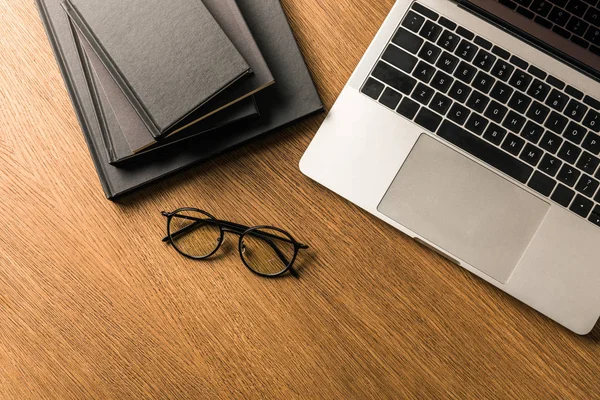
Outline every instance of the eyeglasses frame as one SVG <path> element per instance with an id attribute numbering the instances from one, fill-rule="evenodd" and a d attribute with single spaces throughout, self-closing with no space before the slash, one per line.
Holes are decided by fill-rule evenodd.
<path id="1" fill-rule="evenodd" d="M 309 248 L 309 246 L 301 243 L 294 239 L 290 233 L 280 228 L 268 225 L 248 226 L 228 221 L 218 219 L 206 211 L 197 208 L 185 207 L 171 212 L 162 211 L 161 214 L 167 218 L 167 235 L 162 240 L 162 242 L 171 244 L 177 252 L 187 258 L 195 260 L 206 260 L 215 254 L 222 246 L 224 239 L 225 233 L 232 233 L 239 236 L 238 247 L 238 251 L 240 258 L 245 266 L 253 273 L 260 276 L 270 278 L 278 277 L 289 271 L 294 277 L 298 277 L 298 272 L 292 267 L 300 250 L 304 250 Z M 270 229 L 281 233 L 287 237 L 277 237 L 277 239 L 293 244 L 294 248 L 294 254 L 292 258 L 282 270 L 273 274 L 262 273 L 252 268 L 246 261 L 243 254 L 244 247 L 243 242 L 244 236 L 262 229 Z M 179 232 L 171 233 L 171 222 L 174 216 L 194 218 L 177 214 L 187 211 L 197 212 L 210 218 L 201 221 L 215 224 L 219 228 L 220 234 L 217 246 L 209 254 L 197 257 L 185 253 L 178 248 L 173 237 L 173 236 Z M 286 258 L 276 246 L 271 245 L 278 255 L 282 262 L 286 263 Z M 267 233 L 261 232 L 262 235 L 272 236 Z M 185 229 L 193 225 L 193 223 L 187 227 Z"/>

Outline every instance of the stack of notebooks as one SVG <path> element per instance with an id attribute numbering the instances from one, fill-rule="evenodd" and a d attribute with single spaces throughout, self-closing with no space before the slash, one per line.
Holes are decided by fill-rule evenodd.
<path id="1" fill-rule="evenodd" d="M 133 190 L 307 115 L 322 110 L 322 105 L 279 1 L 274 0 L 36 0 L 106 195 L 112 200 Z"/>

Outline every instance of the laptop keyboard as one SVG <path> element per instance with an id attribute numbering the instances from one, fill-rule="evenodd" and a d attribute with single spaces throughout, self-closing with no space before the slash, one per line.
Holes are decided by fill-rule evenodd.
<path id="1" fill-rule="evenodd" d="M 543 26 L 568 39 L 574 43 L 600 56 L 600 0 L 497 0 L 498 2 Z"/>
<path id="2" fill-rule="evenodd" d="M 418 3 L 414 3 L 362 87 L 361 92 L 429 131 L 437 135 L 578 215 L 600 227 L 600 102 L 576 88 L 568 85 L 537 67 Z"/>

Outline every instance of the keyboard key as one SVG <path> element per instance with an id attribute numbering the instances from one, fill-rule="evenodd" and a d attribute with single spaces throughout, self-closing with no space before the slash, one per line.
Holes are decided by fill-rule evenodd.
<path id="1" fill-rule="evenodd" d="M 540 124 L 544 123 L 550 111 L 549 108 L 541 104 L 536 101 L 535 100 L 527 113 L 527 117 L 531 119 Z"/>
<path id="2" fill-rule="evenodd" d="M 579 100 L 583 99 L 584 95 L 584 93 L 577 89 L 571 86 L 567 86 L 565 89 L 565 92 L 571 96 Z"/>
<path id="3" fill-rule="evenodd" d="M 472 90 L 472 89 L 467 86 L 459 81 L 455 81 L 455 82 L 449 92 L 448 95 L 455 100 L 460 101 L 458 102 L 464 103 L 465 101 L 468 97 Z"/>
<path id="4" fill-rule="evenodd" d="M 397 112 L 401 115 L 407 118 L 412 120 L 415 116 L 420 108 L 419 104 L 407 97 L 404 97 L 400 103 L 398 107 Z"/>
<path id="5" fill-rule="evenodd" d="M 562 164 L 562 162 L 556 158 L 548 154 L 545 154 L 538 168 L 550 176 L 554 177 L 558 171 Z"/>
<path id="6" fill-rule="evenodd" d="M 441 33 L 443 28 L 437 24 L 433 22 L 428 20 L 424 24 L 419 33 L 420 36 L 430 41 L 435 42 Z"/>
<path id="7" fill-rule="evenodd" d="M 532 76 L 528 74 L 521 70 L 517 70 L 510 79 L 509 84 L 515 88 L 521 91 L 525 92 L 529 86 L 532 80 Z"/>
<path id="8" fill-rule="evenodd" d="M 454 78 L 441 71 L 437 71 L 431 82 L 431 86 L 443 93 L 447 92 L 450 86 L 454 82 Z"/>
<path id="9" fill-rule="evenodd" d="M 416 80 L 395 68 L 382 61 L 379 61 L 372 74 L 376 78 L 404 94 L 410 94 L 416 84 Z"/>
<path id="10" fill-rule="evenodd" d="M 536 171 L 527 185 L 534 190 L 547 197 L 549 197 L 557 183 L 552 179 L 541 173 Z"/>
<path id="11" fill-rule="evenodd" d="M 549 131 L 546 131 L 539 145 L 545 150 L 553 154 L 555 154 L 559 149 L 563 142 L 563 139 Z"/>
<path id="12" fill-rule="evenodd" d="M 551 22 L 562 27 L 563 26 L 567 23 L 569 18 L 570 18 L 570 14 L 563 10 L 563 9 L 556 7 L 554 7 L 550 13 L 548 17 Z"/>
<path id="13" fill-rule="evenodd" d="M 445 115 L 452 103 L 453 103 L 451 99 L 445 96 L 440 93 L 436 93 L 431 101 L 429 105 L 430 108 L 435 111 L 442 115 Z"/>
<path id="14" fill-rule="evenodd" d="M 596 133 L 600 133 L 600 115 L 599 113 L 595 111 L 590 109 L 587 114 L 582 124 Z"/>
<path id="15" fill-rule="evenodd" d="M 561 36 L 562 36 L 567 39 L 568 39 L 572 36 L 571 33 L 560 27 L 556 25 L 552 28 L 552 32 L 553 31 Z"/>
<path id="16" fill-rule="evenodd" d="M 487 117 L 497 123 L 501 123 L 508 110 L 506 107 L 495 101 L 492 101 L 486 110 L 484 114 Z"/>
<path id="17" fill-rule="evenodd" d="M 577 163 L 576 166 L 583 171 L 593 176 L 597 169 L 600 164 L 600 159 L 591 154 L 585 151 Z"/>
<path id="18" fill-rule="evenodd" d="M 511 110 L 508 114 L 502 125 L 504 127 L 513 132 L 517 134 L 521 132 L 526 121 L 526 118 L 518 114 Z"/>
<path id="19" fill-rule="evenodd" d="M 419 37 L 405 29 L 399 28 L 392 40 L 393 43 L 413 54 L 417 53 L 424 41 L 423 39 Z"/>
<path id="20" fill-rule="evenodd" d="M 528 69 L 529 65 L 529 63 L 514 55 L 510 58 L 511 63 L 524 70 Z"/>
<path id="21" fill-rule="evenodd" d="M 571 205 L 570 210 L 574 212 L 584 218 L 587 218 L 594 204 L 591 200 L 587 199 L 581 195 L 577 195 L 575 199 Z"/>
<path id="22" fill-rule="evenodd" d="M 505 82 L 507 82 L 513 72 L 515 68 L 514 66 L 510 64 L 503 60 L 499 59 L 494 66 L 491 71 L 491 75 Z"/>
<path id="23" fill-rule="evenodd" d="M 411 97 L 413 99 L 421 103 L 422 104 L 427 105 L 433 96 L 435 91 L 427 86 L 421 83 L 419 83 L 415 89 Z"/>
<path id="24" fill-rule="evenodd" d="M 485 118 L 478 114 L 472 113 L 466 123 L 465 126 L 468 130 L 480 136 L 484 131 L 489 121 Z"/>
<path id="25" fill-rule="evenodd" d="M 471 62 L 475 56 L 479 48 L 472 43 L 466 40 L 462 40 L 457 48 L 455 52 L 456 55 L 467 62 Z"/>
<path id="26" fill-rule="evenodd" d="M 588 8 L 588 6 L 583 2 L 579 0 L 570 0 L 568 4 L 565 8 L 567 8 L 565 9 L 578 17 L 583 17 Z"/>
<path id="27" fill-rule="evenodd" d="M 419 52 L 418 57 L 426 61 L 431 64 L 435 64 L 438 58 L 441 53 L 441 49 L 433 44 L 428 42 L 426 42 L 423 46 Z M 409 72 L 411 71 L 406 71 Z"/>
<path id="28" fill-rule="evenodd" d="M 600 205 L 597 205 L 594 209 L 590 215 L 589 220 L 591 222 L 598 226 L 600 226 Z"/>
<path id="29" fill-rule="evenodd" d="M 544 132 L 544 128 L 538 125 L 531 121 L 527 121 L 526 125 L 521 132 L 521 136 L 533 143 L 537 144 L 541 138 Z"/>
<path id="30" fill-rule="evenodd" d="M 582 122 L 581 121 L 588 110 L 588 107 L 581 103 L 573 99 L 571 99 L 565 111 L 565 115 L 574 120 L 578 122 Z"/>
<path id="31" fill-rule="evenodd" d="M 490 53 L 482 49 L 477 53 L 477 55 L 472 63 L 477 66 L 477 67 L 487 72 L 490 71 L 495 62 L 497 57 Z"/>
<path id="32" fill-rule="evenodd" d="M 423 106 L 414 120 L 417 124 L 430 131 L 435 132 L 442 121 L 442 117 L 428 109 Z"/>
<path id="33" fill-rule="evenodd" d="M 508 60 L 510 57 L 510 53 L 507 51 L 497 46 L 494 46 L 492 49 L 492 53 L 506 60 Z"/>
<path id="34" fill-rule="evenodd" d="M 380 103 L 384 105 L 393 110 L 395 110 L 399 103 L 402 97 L 402 95 L 396 91 L 390 88 L 386 88 L 379 100 Z"/>
<path id="35" fill-rule="evenodd" d="M 489 98 L 481 93 L 475 90 L 471 95 L 467 101 L 466 105 L 473 110 L 482 113 L 489 102 Z"/>
<path id="36" fill-rule="evenodd" d="M 586 49 L 590 46 L 588 45 L 590 45 L 588 41 L 584 40 L 579 37 L 575 35 L 573 35 L 570 37 L 570 41 Z"/>
<path id="37" fill-rule="evenodd" d="M 448 114 L 448 118 L 449 118 L 453 121 L 459 125 L 463 125 L 466 120 L 471 112 L 465 107 L 457 103 L 454 103 Z"/>
<path id="38" fill-rule="evenodd" d="M 485 132 L 483 137 L 496 145 L 500 145 L 507 133 L 505 129 L 491 122 Z"/>
<path id="39" fill-rule="evenodd" d="M 583 140 L 587 132 L 587 129 L 573 122 L 570 122 L 567 128 L 563 134 L 565 138 L 579 145 Z"/>
<path id="40" fill-rule="evenodd" d="M 479 36 L 476 36 L 474 40 L 475 43 L 480 46 L 488 50 L 491 50 L 493 46 L 493 44 L 487 40 Z"/>
<path id="41" fill-rule="evenodd" d="M 544 126 L 549 129 L 558 134 L 561 134 L 564 130 L 567 124 L 568 120 L 567 118 L 553 111 L 548 118 Z"/>
<path id="42" fill-rule="evenodd" d="M 491 97 L 501 103 L 505 104 L 510 98 L 514 91 L 511 87 L 499 81 L 494 85 L 494 87 L 490 94 Z M 477 81 L 477 78 L 474 80 Z"/>
<path id="43" fill-rule="evenodd" d="M 580 179 L 576 186 L 576 191 L 590 198 L 594 196 L 597 190 L 600 185 L 600 182 L 594 179 L 587 175 L 583 175 Z"/>
<path id="44" fill-rule="evenodd" d="M 368 78 L 366 82 L 361 90 L 362 93 L 376 100 L 377 100 L 383 91 L 385 86 L 383 84 L 372 78 Z"/>
<path id="45" fill-rule="evenodd" d="M 418 33 L 425 21 L 424 17 L 412 11 L 409 11 L 406 16 L 403 22 L 402 21 L 402 26 L 410 30 L 415 33 Z"/>
<path id="46" fill-rule="evenodd" d="M 475 36 L 472 32 L 466 29 L 461 26 L 459 26 L 456 30 L 457 33 L 463 37 L 469 40 L 473 40 Z"/>
<path id="47" fill-rule="evenodd" d="M 549 93 L 551 89 L 550 85 L 543 82 L 538 79 L 536 79 L 531 86 L 527 92 L 532 97 L 540 102 L 544 102 Z"/>
<path id="48" fill-rule="evenodd" d="M 524 140 L 510 133 L 509 133 L 501 146 L 502 148 L 515 156 L 518 156 L 521 150 L 525 144 Z"/>
<path id="49" fill-rule="evenodd" d="M 497 148 L 449 121 L 445 120 L 441 125 L 438 131 L 439 136 L 450 142 L 484 162 L 523 183 L 526 183 L 533 172 L 533 168 Z"/>
<path id="50" fill-rule="evenodd" d="M 546 82 L 560 90 L 564 89 L 565 85 L 566 86 L 564 82 L 558 79 L 551 75 L 550 75 L 546 78 Z"/>
<path id="51" fill-rule="evenodd" d="M 513 95 L 508 103 L 509 107 L 522 114 L 527 110 L 532 100 L 527 96 L 517 91 Z"/>
<path id="52" fill-rule="evenodd" d="M 591 26 L 586 33 L 584 37 L 587 41 L 596 45 L 600 45 L 600 28 L 593 26 Z"/>
<path id="53" fill-rule="evenodd" d="M 545 104 L 557 111 L 560 112 L 565 108 L 566 104 L 569 99 L 566 95 L 560 92 L 555 89 L 553 89 Z"/>
<path id="54" fill-rule="evenodd" d="M 574 145 L 569 142 L 564 142 L 564 143 L 558 153 L 558 157 L 570 164 L 574 165 L 582 151 L 578 147 Z"/>
<path id="55" fill-rule="evenodd" d="M 489 75 L 482 71 L 479 71 L 473 81 L 472 85 L 477 89 L 482 92 L 488 94 L 496 80 Z"/>
<path id="56" fill-rule="evenodd" d="M 547 77 L 547 73 L 533 65 L 530 65 L 529 69 L 528 67 L 528 72 L 534 76 L 542 80 L 543 80 Z"/>
<path id="57" fill-rule="evenodd" d="M 416 78 L 426 83 L 430 81 L 436 71 L 435 67 L 432 66 L 422 61 L 420 61 L 417 66 L 414 70 L 412 75 Z"/>
<path id="58" fill-rule="evenodd" d="M 588 23 L 576 17 L 571 17 L 569 21 L 566 26 L 566 30 L 578 36 L 583 36 L 587 29 L 588 29 L 589 25 Z"/>
<path id="59" fill-rule="evenodd" d="M 477 71 L 476 68 L 471 65 L 467 64 L 466 62 L 462 61 L 456 70 L 453 75 L 458 79 L 468 84 L 471 82 Z"/>
<path id="60" fill-rule="evenodd" d="M 552 8 L 552 3 L 551 5 L 549 1 L 541 0 L 534 0 L 531 6 L 530 7 L 531 10 L 538 15 L 545 17 L 547 16 Z"/>
<path id="61" fill-rule="evenodd" d="M 419 3 L 414 2 L 412 6 L 412 9 L 426 16 L 434 21 L 438 19 L 439 15 L 435 12 L 426 7 Z"/>
<path id="62" fill-rule="evenodd" d="M 538 164 L 544 153 L 541 149 L 529 143 L 527 143 L 522 153 L 521 154 L 520 159 L 535 167 Z"/>
<path id="63" fill-rule="evenodd" d="M 569 165 L 565 164 L 561 169 L 557 177 L 557 179 L 567 186 L 572 187 L 574 186 L 578 179 L 581 174 L 580 172 Z"/>
<path id="64" fill-rule="evenodd" d="M 514 10 L 516 9 L 518 5 L 512 0 L 498 0 L 499 3 L 504 5 Z"/>
<path id="65" fill-rule="evenodd" d="M 596 155 L 600 155 L 600 136 L 593 134 L 595 133 L 589 132 L 585 139 L 584 140 L 582 146 L 587 150 L 591 152 Z"/>
<path id="66" fill-rule="evenodd" d="M 591 7 L 584 16 L 584 20 L 588 22 L 594 26 L 599 26 L 600 24 L 600 9 Z"/>
<path id="67" fill-rule="evenodd" d="M 418 59 L 410 54 L 399 48 L 394 45 L 389 45 L 383 54 L 382 59 L 402 70 L 408 73 L 411 73 L 418 61 Z"/>
<path id="68" fill-rule="evenodd" d="M 584 103 L 597 110 L 600 110 L 600 101 L 597 100 L 589 96 L 585 96 L 584 100 Z"/>
<path id="69" fill-rule="evenodd" d="M 460 40 L 460 36 L 453 32 L 446 30 L 445 29 L 437 42 L 438 45 L 449 52 L 453 52 L 456 48 Z"/>
<path id="70" fill-rule="evenodd" d="M 551 199 L 555 201 L 564 207 L 568 207 L 572 200 L 575 195 L 575 192 L 567 187 L 561 184 L 559 184 L 551 197 Z"/>
<path id="71" fill-rule="evenodd" d="M 457 26 L 457 24 L 452 21 L 451 21 L 444 17 L 440 17 L 440 18 L 438 21 L 439 24 L 445 27 L 450 30 L 455 30 Z"/>
<path id="72" fill-rule="evenodd" d="M 436 64 L 436 66 L 445 72 L 451 74 L 455 69 L 459 63 L 459 59 L 445 51 L 444 51 Z"/>

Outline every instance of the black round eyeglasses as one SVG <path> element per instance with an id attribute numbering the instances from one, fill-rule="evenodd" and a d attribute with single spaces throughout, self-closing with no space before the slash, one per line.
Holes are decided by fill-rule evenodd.
<path id="1" fill-rule="evenodd" d="M 217 219 L 205 211 L 194 208 L 181 208 L 171 212 L 160 213 L 167 218 L 167 235 L 161 241 L 171 244 L 181 255 L 196 260 L 204 260 L 215 254 L 223 243 L 225 233 L 229 232 L 239 236 L 238 251 L 244 265 L 254 273 L 264 277 L 277 277 L 288 272 L 297 277 L 297 273 L 293 266 L 299 251 L 310 247 L 298 242 L 287 232 L 279 228 L 270 226 L 260 226 L 250 227 L 227 221 Z"/>

